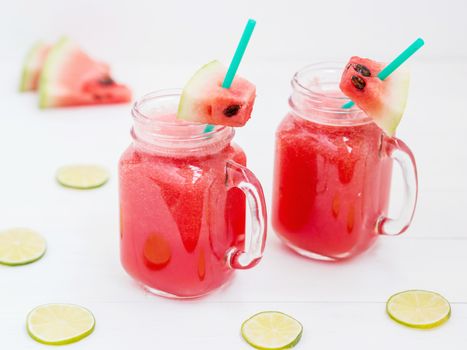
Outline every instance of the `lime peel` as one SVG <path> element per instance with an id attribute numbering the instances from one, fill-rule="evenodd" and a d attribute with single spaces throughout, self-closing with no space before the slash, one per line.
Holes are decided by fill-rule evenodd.
<path id="1" fill-rule="evenodd" d="M 300 341 L 303 331 L 303 327 L 300 322 L 288 315 L 281 312 L 273 311 L 265 311 L 254 315 L 245 321 L 241 327 L 241 333 L 246 342 L 257 349 L 268 350 L 275 350 L 291 348 L 295 346 Z"/>

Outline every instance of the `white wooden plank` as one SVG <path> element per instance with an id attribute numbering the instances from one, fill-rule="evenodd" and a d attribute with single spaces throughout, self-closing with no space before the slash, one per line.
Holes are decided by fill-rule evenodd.
<path id="1" fill-rule="evenodd" d="M 392 350 L 397 349 L 460 349 L 467 341 L 465 326 L 467 322 L 467 304 L 452 304 L 452 318 L 439 328 L 430 330 L 419 330 L 407 328 L 394 322 L 385 314 L 385 303 L 266 303 L 220 303 L 198 302 L 174 302 L 151 298 L 146 298 L 140 302 L 128 303 L 82 302 L 95 313 L 96 321 L 96 328 L 94 333 L 84 340 L 67 347 L 71 349 L 128 349 L 132 348 L 175 349 L 251 349 L 241 338 L 239 330 L 241 323 L 251 315 L 264 310 L 280 310 L 297 318 L 304 326 L 303 338 L 295 349 L 320 349 L 339 350 L 344 347 L 351 348 Z M 24 350 L 43 348 L 28 337 L 24 328 L 24 321 L 27 313 L 35 304 L 26 302 L 19 306 L 7 305 L 1 309 L 2 344 L 14 344 L 14 348 Z"/>

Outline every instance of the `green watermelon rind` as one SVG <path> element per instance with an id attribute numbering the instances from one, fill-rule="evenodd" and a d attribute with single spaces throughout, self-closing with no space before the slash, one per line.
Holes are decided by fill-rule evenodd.
<path id="1" fill-rule="evenodd" d="M 50 86 L 50 82 L 52 77 L 55 72 L 59 71 L 58 66 L 63 57 L 65 57 L 68 51 L 67 49 L 72 42 L 69 38 L 65 37 L 59 40 L 52 48 L 46 60 L 40 77 L 39 88 L 39 108 L 46 108 L 53 104 L 49 96 Z"/>
<path id="2" fill-rule="evenodd" d="M 188 121 L 193 121 L 193 116 L 197 116 L 197 109 L 193 105 L 192 100 L 190 95 L 192 91 L 199 91 L 204 85 L 205 87 L 207 81 L 211 78 L 217 73 L 225 70 L 224 66 L 217 60 L 213 60 L 199 68 L 187 83 L 183 89 L 180 99 L 177 114 L 177 118 Z"/>
<path id="3" fill-rule="evenodd" d="M 21 92 L 25 92 L 29 90 L 28 88 L 31 78 L 31 72 L 29 69 L 31 62 L 35 59 L 37 54 L 40 50 L 46 46 L 46 43 L 42 41 L 38 41 L 38 42 L 34 44 L 27 54 L 23 64 L 20 83 L 19 90 Z"/>
<path id="4" fill-rule="evenodd" d="M 388 136 L 394 136 L 397 128 L 401 120 L 407 105 L 408 95 L 410 84 L 410 72 L 406 67 L 401 67 L 390 76 L 389 80 L 390 84 L 394 86 L 394 87 L 388 90 L 393 92 L 388 99 L 387 107 L 385 110 L 387 114 L 382 114 L 382 112 L 377 113 L 375 116 L 371 116 L 376 124 L 382 129 L 383 129 Z M 397 109 L 392 108 L 397 105 Z"/>

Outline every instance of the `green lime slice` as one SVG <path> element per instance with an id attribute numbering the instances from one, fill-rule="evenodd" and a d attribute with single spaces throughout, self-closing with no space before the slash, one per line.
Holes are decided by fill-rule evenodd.
<path id="1" fill-rule="evenodd" d="M 57 172 L 56 177 L 58 182 L 63 186 L 78 189 L 91 189 L 99 187 L 103 185 L 107 182 L 109 178 L 109 174 L 107 170 L 101 166 L 95 165 L 69 165 L 61 167 Z"/>
<path id="2" fill-rule="evenodd" d="M 243 323 L 241 329 L 241 333 L 244 339 L 252 346 L 258 349 L 284 349 L 293 347 L 298 343 L 302 335 L 303 329 L 302 325 L 295 319 L 283 313 L 274 311 L 266 311 L 254 315 Z"/>
<path id="3" fill-rule="evenodd" d="M 387 302 L 386 309 L 389 316 L 398 323 L 411 327 L 424 329 L 436 327 L 442 324 L 448 320 L 451 314 L 451 308 L 449 303 L 444 297 L 437 293 L 423 290 L 410 290 L 398 293 L 390 297 Z"/>
<path id="4" fill-rule="evenodd" d="M 66 304 L 45 304 L 34 309 L 27 315 L 27 330 L 30 336 L 37 341 L 44 344 L 55 345 L 60 345 L 69 344 L 81 340 L 93 332 L 95 325 L 95 321 L 94 317 L 90 311 L 78 305 Z"/>
<path id="5" fill-rule="evenodd" d="M 0 264 L 13 266 L 31 263 L 41 258 L 45 254 L 46 248 L 46 241 L 41 235 L 32 230 L 25 228 L 13 228 L 0 232 Z"/>

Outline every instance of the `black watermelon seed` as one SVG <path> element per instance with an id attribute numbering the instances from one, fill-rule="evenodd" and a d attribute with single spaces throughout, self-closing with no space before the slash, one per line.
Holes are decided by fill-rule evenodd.
<path id="1" fill-rule="evenodd" d="M 240 105 L 231 105 L 229 106 L 223 110 L 223 114 L 227 117 L 230 117 L 228 118 L 235 116 L 239 111 L 241 107 Z"/>
<path id="2" fill-rule="evenodd" d="M 115 84 L 114 80 L 111 77 L 107 76 L 108 77 L 104 77 L 100 79 L 99 79 L 98 83 L 101 85 L 102 85 L 106 86 Z"/>
<path id="3" fill-rule="evenodd" d="M 354 67 L 355 71 L 362 75 L 362 76 L 366 77 L 370 77 L 371 76 L 371 72 L 366 66 L 359 64 L 355 64 Z"/>
<path id="4" fill-rule="evenodd" d="M 363 90 L 366 85 L 366 83 L 364 79 L 358 76 L 354 75 L 351 78 L 352 84 L 359 90 Z"/>

